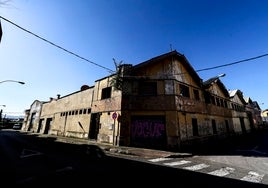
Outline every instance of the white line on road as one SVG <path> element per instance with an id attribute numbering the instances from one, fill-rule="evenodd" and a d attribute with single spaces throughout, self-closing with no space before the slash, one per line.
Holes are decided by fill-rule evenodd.
<path id="1" fill-rule="evenodd" d="M 183 169 L 195 171 L 198 170 L 209 167 L 211 165 L 203 164 L 204 163 L 192 166 L 184 167 Z"/>
<path id="2" fill-rule="evenodd" d="M 164 163 L 164 165 L 171 166 L 181 165 L 191 163 L 191 161 L 181 160 L 182 161 L 177 161 L 168 163 Z"/>
<path id="3" fill-rule="evenodd" d="M 154 158 L 156 159 L 151 159 L 147 161 L 154 162 L 159 162 L 164 161 L 171 160 L 171 158 Z"/>
<path id="4" fill-rule="evenodd" d="M 243 177 L 241 180 L 253 182 L 257 182 L 257 183 L 262 181 L 262 180 L 264 176 L 264 174 L 260 174 L 256 172 L 252 171 L 250 171 L 247 176 Z"/>
<path id="5" fill-rule="evenodd" d="M 224 167 L 218 170 L 213 171 L 208 173 L 209 174 L 222 177 L 223 176 L 225 176 L 229 174 L 234 172 L 236 170 L 234 168 L 228 167 Z"/>
<path id="6" fill-rule="evenodd" d="M 42 155 L 42 153 L 34 150 L 27 149 L 23 149 L 22 154 L 21 152 L 20 158 L 24 158 L 38 155 Z"/>

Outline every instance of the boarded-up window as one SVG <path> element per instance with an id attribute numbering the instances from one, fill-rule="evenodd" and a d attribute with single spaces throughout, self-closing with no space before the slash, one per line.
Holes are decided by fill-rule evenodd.
<path id="1" fill-rule="evenodd" d="M 173 81 L 171 80 L 166 80 L 165 83 L 165 94 L 167 95 L 171 95 L 169 94 L 173 95 L 174 94 L 174 90 Z"/>

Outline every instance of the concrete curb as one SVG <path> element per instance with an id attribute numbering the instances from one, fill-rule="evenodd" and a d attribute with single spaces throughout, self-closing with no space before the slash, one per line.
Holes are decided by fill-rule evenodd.
<path id="1" fill-rule="evenodd" d="M 150 158 L 174 158 L 189 157 L 194 156 L 190 153 L 183 153 L 166 151 L 151 149 L 139 148 L 120 146 L 115 146 L 108 144 L 103 143 L 99 143 L 85 139 L 75 138 L 65 137 L 52 135 L 48 135 L 40 134 L 36 133 L 24 132 L 25 133 L 34 135 L 43 138 L 52 138 L 59 142 L 68 143 L 73 144 L 98 146 L 100 148 L 106 153 L 113 155 L 126 155 L 135 157 Z"/>

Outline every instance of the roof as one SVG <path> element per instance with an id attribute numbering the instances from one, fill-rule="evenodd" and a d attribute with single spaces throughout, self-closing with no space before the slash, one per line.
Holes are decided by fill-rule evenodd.
<path id="1" fill-rule="evenodd" d="M 235 95 L 238 90 L 238 89 L 234 90 L 230 90 L 228 91 L 229 93 L 229 95 L 231 98 L 235 96 Z"/>
<path id="2" fill-rule="evenodd" d="M 261 109 L 257 101 L 253 101 L 252 104 L 253 102 L 254 108 L 259 109 Z"/>
<path id="3" fill-rule="evenodd" d="M 211 78 L 206 81 L 203 82 L 203 87 L 206 89 L 210 87 L 213 83 L 217 83 L 217 84 L 219 87 L 223 92 L 226 97 L 229 97 L 230 96 L 228 91 L 225 86 L 221 81 L 218 76 Z"/>
<path id="4" fill-rule="evenodd" d="M 133 72 L 137 71 L 141 68 L 149 66 L 154 63 L 155 63 L 161 62 L 159 61 L 171 58 L 170 59 L 174 58 L 180 60 L 181 62 L 189 73 L 190 73 L 191 77 L 196 81 L 196 83 L 200 84 L 202 81 L 202 80 L 191 65 L 188 61 L 186 57 L 182 54 L 175 50 L 170 52 L 169 52 L 155 57 L 143 62 L 132 67 Z"/>
<path id="5" fill-rule="evenodd" d="M 204 87 L 205 86 L 209 86 L 213 83 L 217 81 L 219 78 L 218 77 L 215 77 L 211 78 L 203 82 Z"/>
<path id="6" fill-rule="evenodd" d="M 231 99 L 232 98 L 236 95 L 238 96 L 242 103 L 246 104 L 247 102 L 245 100 L 243 96 L 243 92 L 241 90 L 237 89 L 235 90 L 230 90 L 228 91 Z"/>
<path id="7" fill-rule="evenodd" d="M 252 103 L 252 99 L 251 101 L 250 97 L 244 97 L 244 99 L 246 102 L 247 103 Z"/>

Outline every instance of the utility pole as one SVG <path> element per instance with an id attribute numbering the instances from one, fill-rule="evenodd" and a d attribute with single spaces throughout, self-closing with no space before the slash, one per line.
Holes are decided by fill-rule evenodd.
<path id="1" fill-rule="evenodd" d="M 0 22 L 0 42 L 1 44 L 1 40 L 3 32 L 2 32 L 1 19 Z"/>
<path id="2" fill-rule="evenodd" d="M 2 112 L 3 110 L 1 108 L 0 113 L 0 120 L 2 123 Z"/>

